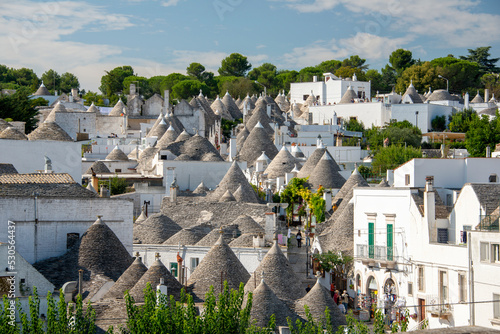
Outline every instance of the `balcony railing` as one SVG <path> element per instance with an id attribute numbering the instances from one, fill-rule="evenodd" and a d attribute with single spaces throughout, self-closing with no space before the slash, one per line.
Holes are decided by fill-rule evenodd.
<path id="1" fill-rule="evenodd" d="M 390 247 L 374 245 L 358 244 L 356 246 L 356 257 L 363 259 L 372 259 L 375 261 L 396 261 L 396 254 L 394 247 Z"/>
<path id="2" fill-rule="evenodd" d="M 485 231 L 495 232 L 499 232 L 499 215 L 481 215 L 480 218 L 480 222 L 478 226 L 478 230 Z"/>

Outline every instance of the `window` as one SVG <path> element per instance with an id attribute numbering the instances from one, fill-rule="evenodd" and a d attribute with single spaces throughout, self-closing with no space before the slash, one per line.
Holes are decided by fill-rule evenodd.
<path id="1" fill-rule="evenodd" d="M 405 174 L 405 185 L 409 185 L 410 183 L 410 174 Z"/>
<path id="2" fill-rule="evenodd" d="M 120 169 L 115 169 L 115 173 L 120 173 L 123 171 Z"/>
<path id="3" fill-rule="evenodd" d="M 480 245 L 480 260 L 483 261 L 489 261 L 489 244 L 484 242 L 481 242 Z"/>
<path id="4" fill-rule="evenodd" d="M 348 118 L 350 119 L 348 120 L 352 120 L 357 121 L 357 117 L 356 116 L 352 116 Z"/>
<path id="5" fill-rule="evenodd" d="M 199 265 L 199 258 L 192 258 L 190 259 L 191 261 L 191 272 L 195 270 L 194 269 Z"/>
<path id="6" fill-rule="evenodd" d="M 408 295 L 411 296 L 413 295 L 413 282 L 408 282 Z"/>
<path id="7" fill-rule="evenodd" d="M 67 236 L 67 249 L 69 249 L 78 242 L 79 238 L 79 233 L 68 233 Z"/>
<path id="8" fill-rule="evenodd" d="M 168 160 L 167 157 L 167 155 L 161 155 L 160 158 L 162 160 Z"/>
<path id="9" fill-rule="evenodd" d="M 496 319 L 500 319 L 500 294 L 493 294 L 493 317 Z"/>
<path id="10" fill-rule="evenodd" d="M 445 303 L 447 302 L 448 298 L 448 281 L 447 272 L 445 271 L 439 271 L 439 289 L 440 303 L 444 304 Z"/>
<path id="11" fill-rule="evenodd" d="M 494 262 L 499 263 L 500 261 L 500 244 L 491 244 L 491 262 Z"/>
<path id="12" fill-rule="evenodd" d="M 467 298 L 466 282 L 466 278 L 464 273 L 459 273 L 458 276 L 458 284 L 459 292 L 458 294 L 459 298 L 459 302 L 466 302 Z"/>
<path id="13" fill-rule="evenodd" d="M 419 268 L 418 266 L 418 290 L 420 291 L 424 291 L 425 287 L 424 282 L 424 267 L 420 266 Z"/>
<path id="14" fill-rule="evenodd" d="M 170 262 L 170 270 L 171 274 L 175 277 L 178 277 L 178 263 L 176 262 Z"/>
<path id="15" fill-rule="evenodd" d="M 394 231 L 395 215 L 393 214 L 385 214 L 386 225 L 387 231 L 386 230 L 387 236 L 386 244 L 387 248 L 387 261 L 393 261 L 394 257 L 393 251 L 394 245 Z"/>
<path id="16" fill-rule="evenodd" d="M 438 243 L 448 243 L 448 230 L 445 228 L 438 228 L 437 231 L 437 239 Z"/>
<path id="17" fill-rule="evenodd" d="M 372 213 L 367 213 L 368 229 L 368 252 L 369 258 L 374 258 L 375 256 L 375 228 L 376 214 Z"/>
<path id="18" fill-rule="evenodd" d="M 495 174 L 490 174 L 489 178 L 489 182 L 492 183 L 497 183 L 497 175 Z"/>
<path id="19" fill-rule="evenodd" d="M 306 101 L 309 96 L 310 95 L 303 95 L 303 100 Z"/>

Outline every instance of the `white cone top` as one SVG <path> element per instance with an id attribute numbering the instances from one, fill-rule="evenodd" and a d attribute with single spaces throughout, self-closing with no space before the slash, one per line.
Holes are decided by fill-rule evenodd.
<path id="1" fill-rule="evenodd" d="M 265 151 L 263 151 L 261 155 L 261 157 L 260 155 L 257 159 L 257 161 L 265 161 L 265 162 L 269 161 L 269 159 L 265 153 Z"/>
<path id="2" fill-rule="evenodd" d="M 218 96 L 217 94 L 216 100 L 220 100 L 219 94 Z"/>
<path id="3" fill-rule="evenodd" d="M 41 87 L 45 87 L 44 82 L 43 84 L 43 79 L 42 82 L 40 86 Z"/>
<path id="4" fill-rule="evenodd" d="M 217 108 L 215 112 L 216 115 L 220 115 L 220 112 Z"/>
<path id="5" fill-rule="evenodd" d="M 292 146 L 292 150 L 290 150 L 294 153 L 302 152 L 299 146 L 295 145 L 296 146 Z"/>
<path id="6" fill-rule="evenodd" d="M 348 90 L 353 90 L 352 86 L 350 84 L 348 87 Z"/>
<path id="7" fill-rule="evenodd" d="M 167 130 L 167 131 L 171 131 L 175 132 L 175 130 L 172 125 L 170 125 Z"/>
<path id="8" fill-rule="evenodd" d="M 295 164 L 294 169 L 290 172 L 293 173 L 298 173 L 299 171 L 298 166 L 297 168 L 297 164 Z"/>
<path id="9" fill-rule="evenodd" d="M 255 128 L 263 128 L 262 124 L 261 124 L 259 120 L 255 126 Z"/>
<path id="10" fill-rule="evenodd" d="M 409 87 L 413 87 L 412 80 L 413 79 L 411 79 Z"/>
<path id="11" fill-rule="evenodd" d="M 158 120 L 161 120 L 163 117 L 163 115 L 161 111 L 158 117 Z"/>
<path id="12" fill-rule="evenodd" d="M 319 146 L 318 144 L 317 148 L 322 148 L 320 149 L 325 148 L 322 141 L 320 141 Z"/>
<path id="13" fill-rule="evenodd" d="M 227 89 L 225 95 L 227 96 L 231 96 L 230 95 L 228 91 Z"/>
<path id="14" fill-rule="evenodd" d="M 200 92 L 198 96 L 200 97 L 204 97 L 204 96 L 201 89 L 200 88 Z"/>
<path id="15" fill-rule="evenodd" d="M 288 151 L 288 150 L 284 144 L 280 150 L 281 151 Z"/>
<path id="16" fill-rule="evenodd" d="M 91 182 L 90 181 L 87 187 L 86 186 L 87 190 L 91 191 L 95 193 L 97 193 L 97 192 L 93 186 Z"/>
<path id="17" fill-rule="evenodd" d="M 115 151 L 115 149 L 119 150 L 119 146 L 117 144 L 114 148 Z"/>
<path id="18" fill-rule="evenodd" d="M 496 100 L 493 92 L 492 95 L 492 96 L 490 100 L 488 101 L 491 102 L 496 102 Z"/>
<path id="19" fill-rule="evenodd" d="M 103 223 L 101 219 L 102 216 L 96 216 L 98 217 L 97 220 L 92 224 L 96 225 L 100 225 L 103 224 Z"/>
<path id="20" fill-rule="evenodd" d="M 162 118 L 159 124 L 166 125 L 167 125 L 164 119 Z"/>
<path id="21" fill-rule="evenodd" d="M 94 102 L 92 102 L 90 107 L 95 107 L 95 106 Z"/>
<path id="22" fill-rule="evenodd" d="M 355 168 L 352 174 L 353 175 L 360 175 L 359 170 L 358 172 L 358 168 Z"/>
<path id="23" fill-rule="evenodd" d="M 322 160 L 332 160 L 330 156 L 326 150 L 321 159 Z"/>
<path id="24" fill-rule="evenodd" d="M 249 94 L 247 92 L 246 98 L 249 98 Z"/>

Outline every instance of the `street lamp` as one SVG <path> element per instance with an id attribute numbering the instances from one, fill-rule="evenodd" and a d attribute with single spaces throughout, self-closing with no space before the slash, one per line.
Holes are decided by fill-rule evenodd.
<path id="1" fill-rule="evenodd" d="M 256 80 L 254 81 L 257 85 L 258 84 L 264 87 L 264 92 L 267 97 L 267 89 L 265 85 L 261 83 Z"/>
<path id="2" fill-rule="evenodd" d="M 447 81 L 447 91 L 449 91 L 449 80 L 441 75 L 438 75 L 438 77 Z"/>

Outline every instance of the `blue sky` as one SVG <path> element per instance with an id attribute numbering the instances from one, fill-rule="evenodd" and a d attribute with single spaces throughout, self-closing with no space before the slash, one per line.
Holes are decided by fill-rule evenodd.
<path id="1" fill-rule="evenodd" d="M 306 66 L 312 66 L 329 59 L 343 59 L 355 53 L 366 59 L 371 68 L 379 69 L 387 64 L 389 54 L 397 48 L 412 50 L 414 58 L 428 60 L 450 54 L 467 55 L 467 49 L 482 46 L 491 46 L 492 57 L 500 57 L 500 0 L 416 0 L 411 2 L 400 0 L 200 0 L 45 1 L 25 0 L 10 1 L 0 0 L 0 63 L 12 67 L 31 67 L 40 75 L 51 67 L 60 73 L 71 72 L 78 75 L 83 89 L 96 91 L 104 71 L 123 65 L 131 65 L 139 75 L 148 77 L 176 72 L 184 73 L 190 62 L 198 62 L 215 73 L 222 59 L 234 51 L 244 54 L 255 67 L 267 61 L 282 69 L 299 69 Z"/>

